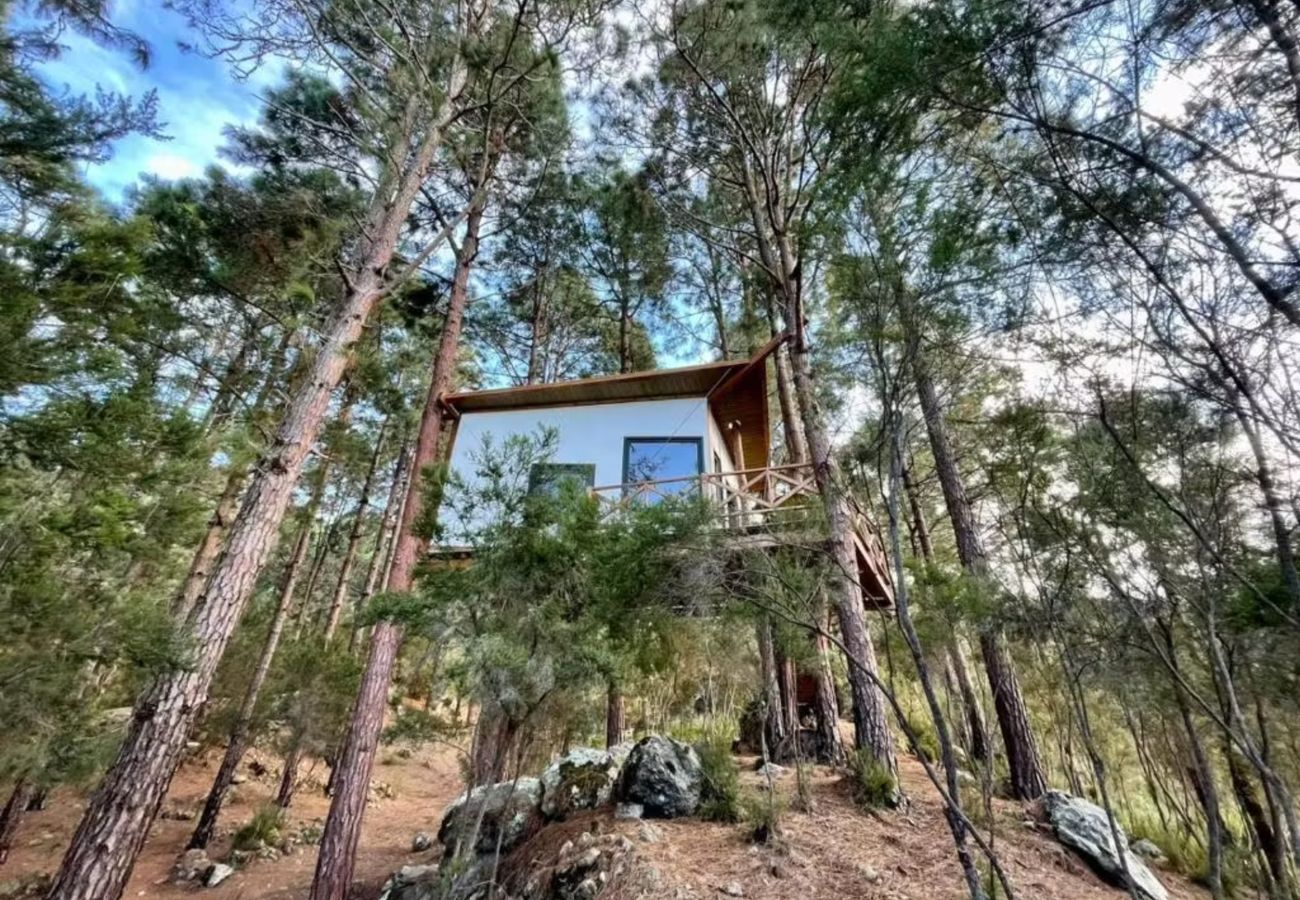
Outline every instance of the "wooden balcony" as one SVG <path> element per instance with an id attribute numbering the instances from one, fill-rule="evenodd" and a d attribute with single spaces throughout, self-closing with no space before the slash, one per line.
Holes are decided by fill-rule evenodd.
<path id="1" fill-rule="evenodd" d="M 734 536 L 737 544 L 759 548 L 798 542 L 825 544 L 821 499 L 811 464 L 793 464 L 778 466 L 594 487 L 590 492 L 612 516 L 637 504 L 653 503 L 674 497 L 703 496 L 715 510 L 713 521 L 718 529 Z M 884 546 L 875 528 L 855 501 L 851 501 L 859 579 L 867 607 L 892 607 L 893 587 Z"/>

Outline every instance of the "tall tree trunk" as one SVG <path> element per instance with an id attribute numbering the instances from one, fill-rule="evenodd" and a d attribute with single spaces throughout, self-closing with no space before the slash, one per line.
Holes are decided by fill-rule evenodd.
<path id="1" fill-rule="evenodd" d="M 14 786 L 0 816 L 0 865 L 4 864 L 7 860 L 22 820 L 27 811 L 34 792 L 31 783 L 24 777 L 20 777 Z"/>
<path id="2" fill-rule="evenodd" d="M 753 222 L 759 255 L 772 278 L 774 289 L 781 302 L 789 349 L 791 382 L 810 464 L 825 510 L 832 559 L 829 595 L 837 614 L 844 650 L 860 664 L 848 666 L 848 674 L 853 700 L 855 748 L 869 751 L 891 774 L 898 771 L 884 699 L 877 685 L 878 666 L 866 623 L 854 543 L 855 518 L 850 499 L 830 443 L 817 398 L 806 339 L 801 290 L 801 261 L 784 219 L 785 202 L 775 184 L 766 184 L 761 195 L 749 152 L 741 152 L 747 209 Z"/>
<path id="3" fill-rule="evenodd" d="M 172 616 L 177 623 L 185 622 L 192 615 L 221 549 L 225 535 L 239 508 L 241 494 L 251 467 L 247 462 L 234 462 L 228 471 L 226 484 L 209 521 L 207 529 L 196 550 L 180 590 L 173 602 Z M 250 414 L 255 416 L 265 407 L 272 391 L 282 376 L 289 342 L 287 332 L 275 354 L 273 363 L 250 409 Z"/>
<path id="4" fill-rule="evenodd" d="M 376 625 L 371 636 L 369 654 L 337 766 L 334 793 L 323 833 L 310 900 L 345 900 L 350 885 L 370 778 L 385 711 L 390 682 L 402 637 L 401 627 L 389 619 Z M 437 455 L 442 429 L 442 412 L 438 398 L 450 388 L 455 371 L 463 319 L 469 296 L 469 277 L 477 254 L 484 199 L 480 193 L 471 201 L 465 235 L 458 252 L 448 311 L 431 374 L 416 444 L 387 587 L 392 592 L 410 591 L 416 565 L 426 546 L 426 538 L 415 530 L 423 509 L 423 477 Z"/>
<path id="5" fill-rule="evenodd" d="M 607 685 L 607 710 L 605 736 L 605 748 L 611 748 L 622 742 L 626 728 L 625 698 L 618 684 L 612 678 Z"/>
<path id="6" fill-rule="evenodd" d="M 826 510 L 832 555 L 829 591 L 837 613 L 842 640 L 849 655 L 858 660 L 866 671 L 850 665 L 848 675 L 852 695 L 856 748 L 868 751 L 891 772 L 897 772 L 892 736 L 880 690 L 869 674 L 877 671 L 875 652 L 867 629 L 863 599 L 857 577 L 858 567 L 853 539 L 854 519 L 848 495 L 823 424 L 813 382 L 808 350 L 797 338 L 791 353 L 792 374 L 814 473 Z M 799 328 L 797 308 L 792 305 L 787 315 L 792 328 Z"/>
<path id="7" fill-rule="evenodd" d="M 394 472 L 380 525 L 375 541 L 362 591 L 357 600 L 353 626 L 349 640 L 349 653 L 355 652 L 362 632 L 359 622 L 371 598 L 377 591 L 382 580 L 386 583 L 386 575 L 396 541 L 395 530 L 401 518 L 401 509 L 407 490 L 410 463 L 413 450 L 404 437 Z"/>
<path id="8" fill-rule="evenodd" d="M 796 726 L 787 716 L 782 700 L 774 635 L 770 619 L 765 616 L 756 623 L 757 643 L 760 662 L 761 694 L 763 710 L 763 748 L 766 761 L 783 762 L 791 756 L 792 740 Z"/>
<path id="9" fill-rule="evenodd" d="M 272 444 L 257 466 L 223 552 L 199 600 L 200 608 L 191 620 L 189 633 L 196 651 L 190 665 L 162 673 L 143 690 L 117 756 L 88 805 L 47 895 L 50 900 L 119 900 L 182 755 L 190 729 L 207 700 L 209 688 L 228 641 L 244 611 L 263 566 L 275 549 L 282 521 L 304 463 L 328 411 L 331 396 L 348 365 L 349 355 L 371 312 L 389 286 L 385 278 L 413 202 L 424 183 L 463 86 L 463 71 L 453 79 L 434 121 L 414 140 L 397 142 L 405 154 L 401 170 L 374 194 L 341 303 L 322 331 L 324 336 L 301 386 L 295 392 Z"/>
<path id="10" fill-rule="evenodd" d="M 281 776 L 274 801 L 275 805 L 281 809 L 287 809 L 291 804 L 296 791 L 297 771 L 303 755 L 301 732 L 295 731 L 292 737 L 284 759 Z"/>
<path id="11" fill-rule="evenodd" d="M 229 735 L 226 750 L 198 821 L 186 849 L 206 848 L 210 840 L 227 794 L 250 741 L 253 721 L 261 691 L 269 674 L 290 611 L 307 543 L 306 538 L 311 528 L 311 519 L 307 519 L 301 526 L 293 557 L 286 568 L 282 581 L 277 605 L 257 662 Z M 319 492 L 309 502 L 308 507 L 319 505 Z"/>
<path id="12" fill-rule="evenodd" d="M 830 644 L 826 636 L 819 632 L 812 635 L 815 688 L 813 709 L 816 732 L 816 756 L 818 761 L 833 765 L 842 762 L 845 756 L 843 744 L 840 733 L 840 710 L 830 658 Z M 828 616 L 824 598 L 820 596 L 815 613 L 820 627 L 826 627 Z"/>
<path id="13" fill-rule="evenodd" d="M 365 517 L 385 443 L 389 420 L 385 419 L 376 438 L 375 446 L 362 487 L 343 560 L 340 567 L 333 596 L 328 610 L 324 631 L 324 639 L 327 644 L 331 641 L 338 624 L 348 591 L 350 578 L 365 530 Z"/>
<path id="14" fill-rule="evenodd" d="M 970 677 L 966 661 L 966 648 L 962 639 L 954 634 L 946 651 L 963 706 L 969 739 L 967 748 L 972 758 L 983 761 L 989 759 L 988 734 L 982 704 Z M 911 475 L 911 466 L 905 466 L 902 470 L 902 483 L 908 502 L 919 552 L 927 565 L 934 562 L 934 552 L 928 524 L 919 500 L 919 493 Z"/>
<path id="15" fill-rule="evenodd" d="M 1255 422 L 1244 408 L 1239 395 L 1235 390 L 1230 390 L 1230 397 L 1235 415 L 1242 430 L 1246 436 L 1256 463 L 1255 478 L 1263 498 L 1273 533 L 1276 555 L 1283 582 L 1293 609 L 1300 610 L 1300 583 L 1292 540 L 1292 534 L 1284 515 L 1284 504 L 1278 492 L 1272 466 Z"/>
<path id="16" fill-rule="evenodd" d="M 913 375 L 925 422 L 936 469 L 954 533 L 959 559 L 964 568 L 972 577 L 987 579 L 987 560 L 951 445 L 941 405 L 922 350 L 918 323 L 905 286 L 898 291 Z M 1012 793 L 1019 799 L 1035 799 L 1047 790 L 1047 783 L 1028 711 L 1005 640 L 997 627 L 983 627 L 980 632 L 979 643 L 1008 760 Z"/>
<path id="17" fill-rule="evenodd" d="M 891 413 L 890 448 L 889 534 L 895 569 L 895 603 L 899 625 L 912 657 L 924 697 L 927 703 L 939 745 L 947 795 L 945 815 L 972 900 L 983 900 L 985 893 L 968 846 L 968 830 L 961 812 L 957 762 L 947 723 L 935 691 L 923 649 L 911 618 L 907 583 L 902 566 L 902 549 L 899 537 L 901 514 L 899 496 L 903 476 L 902 417 L 896 410 Z"/>

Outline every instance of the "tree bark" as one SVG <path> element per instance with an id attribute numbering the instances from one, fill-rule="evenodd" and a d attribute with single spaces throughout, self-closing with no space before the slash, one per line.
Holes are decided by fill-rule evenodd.
<path id="1" fill-rule="evenodd" d="M 377 624 L 371 636 L 369 655 L 339 760 L 334 792 L 322 839 L 310 900 L 345 900 L 351 882 L 369 782 L 384 716 L 389 686 L 402 637 L 400 625 L 389 620 Z M 410 471 L 410 477 L 399 525 L 387 589 L 396 592 L 410 591 L 417 562 L 426 547 L 426 538 L 415 530 L 423 509 L 423 477 L 436 456 L 442 431 L 442 413 L 438 398 L 450 388 L 455 371 L 463 319 L 468 302 L 470 273 L 477 254 L 484 199 L 476 194 L 466 220 L 466 233 L 458 252 L 449 305 L 431 375 Z"/>
<path id="2" fill-rule="evenodd" d="M 401 451 L 396 464 L 379 530 L 376 536 L 363 589 L 357 600 L 353 626 L 349 640 L 349 653 L 354 653 L 362 633 L 359 621 L 371 598 L 376 592 L 382 579 L 386 582 L 386 575 L 396 541 L 395 529 L 401 517 L 400 510 L 405 497 L 413 448 L 408 445 L 404 437 Z"/>
<path id="3" fill-rule="evenodd" d="M 866 626 L 865 611 L 857 574 L 856 552 L 852 540 L 853 514 L 837 462 L 832 454 L 829 439 L 824 429 L 813 383 L 807 348 L 794 347 L 791 354 L 795 392 L 803 419 L 815 477 L 825 506 L 832 547 L 830 594 L 836 609 L 842 640 L 849 654 L 861 662 L 867 672 L 877 672 L 875 652 Z M 848 673 L 853 702 L 856 748 L 869 751 L 879 763 L 895 774 L 897 770 L 892 734 L 885 711 L 885 704 L 875 683 L 865 672 L 851 666 Z M 790 322 L 798 323 L 792 314 Z"/>
<path id="4" fill-rule="evenodd" d="M 763 708 L 763 735 L 765 759 L 779 763 L 786 760 L 791 746 L 791 737 L 794 732 L 793 723 L 789 722 L 782 700 L 775 642 L 770 619 L 765 616 L 756 623 L 757 641 L 760 664 L 761 690 L 761 700 Z"/>
<path id="5" fill-rule="evenodd" d="M 962 703 L 968 732 L 968 750 L 972 758 L 983 761 L 989 759 L 988 733 L 981 701 L 970 677 L 966 661 L 966 648 L 962 639 L 954 634 L 946 650 Z M 912 531 L 916 538 L 919 552 L 926 564 L 933 564 L 934 552 L 929 527 L 919 500 L 919 493 L 912 478 L 910 465 L 902 468 L 902 485 L 907 498 L 913 524 Z"/>
<path id="6" fill-rule="evenodd" d="M 404 161 L 389 190 L 375 191 L 342 301 L 323 330 L 324 338 L 300 388 L 296 390 L 270 448 L 257 466 L 224 550 L 202 595 L 189 629 L 195 652 L 192 665 L 163 673 L 140 693 L 131 722 L 116 759 L 92 797 L 47 895 L 48 900 L 119 900 L 182 755 L 190 729 L 206 701 L 219 661 L 256 585 L 257 578 L 279 539 L 279 528 L 307 456 L 328 411 L 331 396 L 348 365 L 350 353 L 375 305 L 391 286 L 386 277 L 413 202 L 424 183 L 464 80 L 454 78 L 433 124 L 404 152 Z"/>
<path id="7" fill-rule="evenodd" d="M 622 742 L 626 727 L 625 698 L 616 681 L 610 680 L 608 684 L 607 695 L 607 708 L 605 742 L 606 748 L 611 748 Z"/>
<path id="8" fill-rule="evenodd" d="M 241 493 L 248 477 L 250 465 L 238 461 L 232 465 L 228 473 L 226 484 L 209 521 L 207 529 L 196 550 L 181 588 L 173 602 L 172 615 L 175 622 L 182 623 L 190 618 L 207 582 L 220 551 L 228 528 L 239 510 Z M 264 380 L 250 411 L 253 416 L 263 409 L 282 373 L 290 336 L 286 333 L 277 351 L 270 371 Z"/>
<path id="9" fill-rule="evenodd" d="M 6 863 L 16 835 L 34 792 L 31 783 L 21 776 L 14 786 L 0 816 L 0 865 Z"/>
<path id="10" fill-rule="evenodd" d="M 959 559 L 964 569 L 975 578 L 987 578 L 987 559 L 952 448 L 939 399 L 921 348 L 919 329 L 906 288 L 898 292 L 914 380 L 926 425 L 936 469 L 953 529 Z M 979 643 L 1008 760 L 1012 793 L 1018 799 L 1035 799 L 1046 791 L 1047 783 L 1029 715 L 1011 657 L 999 628 L 981 628 Z"/>
<path id="11" fill-rule="evenodd" d="M 187 845 L 187 849 L 206 848 L 211 838 L 223 804 L 239 765 L 250 741 L 253 721 L 261 691 L 269 674 L 291 608 L 306 544 L 305 536 L 310 532 L 311 522 L 309 518 L 301 527 L 294 558 L 290 561 L 283 578 L 276 608 L 251 679 L 247 687 L 228 739 L 226 750 L 201 814 Z M 309 501 L 309 506 L 319 504 L 318 494 Z"/>
<path id="12" fill-rule="evenodd" d="M 377 436 L 373 453 L 362 487 L 344 556 L 337 579 L 334 593 L 328 610 L 324 631 L 324 641 L 328 644 L 333 638 L 348 591 L 350 578 L 364 533 L 365 518 L 384 446 L 388 427 L 386 418 Z"/>
<path id="13" fill-rule="evenodd" d="M 815 686 L 813 711 L 816 733 L 816 757 L 819 762 L 834 765 L 843 762 L 845 754 L 839 726 L 840 712 L 834 677 L 829 654 L 830 648 L 828 639 L 820 631 L 812 635 Z M 819 595 L 815 615 L 820 627 L 826 627 L 828 615 L 824 596 Z"/>

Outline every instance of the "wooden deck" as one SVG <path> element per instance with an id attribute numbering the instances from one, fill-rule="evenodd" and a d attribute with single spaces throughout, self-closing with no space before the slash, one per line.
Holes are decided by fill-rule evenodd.
<path id="1" fill-rule="evenodd" d="M 737 544 L 759 549 L 792 543 L 824 545 L 827 540 L 820 496 L 811 464 L 794 464 L 595 487 L 590 491 L 612 515 L 638 504 L 659 502 L 668 498 L 695 495 L 706 497 L 716 511 L 714 520 L 718 529 L 733 536 Z M 883 544 L 871 521 L 853 501 L 854 540 L 864 604 L 878 608 L 893 606 L 893 585 Z"/>

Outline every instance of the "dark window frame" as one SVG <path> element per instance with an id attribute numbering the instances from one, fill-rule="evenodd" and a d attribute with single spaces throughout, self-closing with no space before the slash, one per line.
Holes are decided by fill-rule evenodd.
<path id="1" fill-rule="evenodd" d="M 702 436 L 684 437 L 670 437 L 650 435 L 624 436 L 623 448 L 622 481 L 624 495 L 628 494 L 630 487 L 644 482 L 634 482 L 629 480 L 632 445 L 637 443 L 672 444 L 694 444 L 696 448 L 696 469 L 692 477 L 697 479 L 695 489 L 698 493 L 700 486 L 699 479 L 705 472 L 704 440 Z M 652 482 L 665 479 L 648 479 Z"/>

